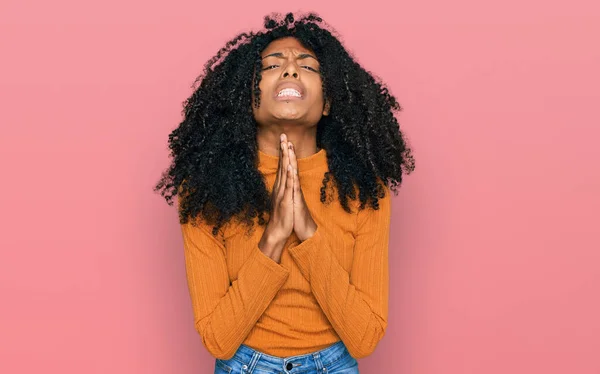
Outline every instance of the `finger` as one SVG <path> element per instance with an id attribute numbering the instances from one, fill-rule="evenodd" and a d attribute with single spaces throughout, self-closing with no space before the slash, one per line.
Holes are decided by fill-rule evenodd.
<path id="1" fill-rule="evenodd" d="M 298 172 L 297 168 L 293 168 L 294 187 L 294 191 L 293 196 L 295 201 L 301 201 L 301 195 L 302 191 L 300 185 Z"/>
<path id="2" fill-rule="evenodd" d="M 289 162 L 292 167 L 292 177 L 294 182 L 293 184 L 293 189 L 292 198 L 295 199 L 299 196 L 294 192 L 297 191 L 298 186 L 295 182 L 296 182 L 297 164 L 297 160 L 296 155 L 293 144 L 294 143 L 288 142 L 289 146 L 288 152 L 289 154 Z"/>
<path id="3" fill-rule="evenodd" d="M 281 197 L 285 186 L 285 182 L 286 174 L 287 171 L 284 156 L 284 151 L 287 146 L 287 144 L 282 140 L 280 143 L 279 151 L 278 168 L 279 173 L 278 196 Z M 280 139 L 284 139 L 283 135 Z"/>
<path id="4" fill-rule="evenodd" d="M 294 192 L 296 189 L 296 178 L 294 176 L 295 172 L 296 174 L 296 169 L 294 168 L 292 168 L 292 202 L 292 206 L 294 202 Z"/>
<path id="5" fill-rule="evenodd" d="M 297 169 L 297 160 L 295 150 L 293 144 L 294 143 L 288 142 L 289 146 L 288 152 L 289 154 L 289 162 L 292 167 L 292 171 L 295 169 Z"/>
<path id="6" fill-rule="evenodd" d="M 285 187 L 284 196 L 283 194 L 284 201 L 290 200 L 292 199 L 293 189 L 293 177 L 291 167 L 292 166 L 288 165 L 287 170 L 287 175 Z"/>
<path id="7" fill-rule="evenodd" d="M 274 183 L 274 188 L 278 187 L 281 180 L 282 170 L 281 171 L 282 164 L 281 160 L 282 156 L 282 149 L 283 145 L 280 141 L 280 144 L 278 150 L 278 156 L 279 154 L 278 163 L 278 167 L 276 175 L 276 179 Z"/>
<path id="8" fill-rule="evenodd" d="M 282 142 L 283 145 L 282 150 L 283 155 L 282 160 L 282 169 L 284 174 L 281 175 L 283 176 L 287 176 L 287 170 L 289 164 L 288 149 L 288 145 L 287 141 Z"/>
<path id="9" fill-rule="evenodd" d="M 285 167 L 287 171 L 287 166 L 289 162 L 289 142 L 288 142 L 286 137 L 286 140 L 283 141 L 284 146 L 282 151 L 284 155 L 283 163 L 284 169 Z"/>

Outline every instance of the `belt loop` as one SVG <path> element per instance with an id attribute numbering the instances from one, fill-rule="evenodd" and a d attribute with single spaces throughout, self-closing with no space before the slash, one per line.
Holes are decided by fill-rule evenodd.
<path id="1" fill-rule="evenodd" d="M 246 373 L 252 373 L 258 362 L 261 356 L 261 353 L 257 351 L 255 351 L 247 367 L 247 369 Z"/>
<path id="2" fill-rule="evenodd" d="M 324 372 L 324 368 L 323 364 L 320 359 L 320 355 L 318 352 L 314 352 L 316 353 L 313 353 L 313 358 L 315 362 L 316 370 L 318 372 Z"/>

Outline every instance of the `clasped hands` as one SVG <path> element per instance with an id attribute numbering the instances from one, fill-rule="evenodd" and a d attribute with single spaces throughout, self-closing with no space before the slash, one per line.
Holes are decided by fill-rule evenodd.
<path id="1" fill-rule="evenodd" d="M 311 215 L 304 198 L 299 180 L 298 169 L 298 165 L 294 146 L 284 133 L 280 135 L 280 149 L 279 166 L 275 184 L 277 187 L 281 182 L 288 188 L 288 183 L 292 182 L 291 195 L 291 201 L 293 208 L 293 230 L 301 242 L 311 237 L 317 229 L 317 226 Z M 289 192 L 285 191 L 286 188 L 281 188 L 277 190 L 284 190 L 282 203 L 286 204 L 286 196 L 289 204 Z"/>

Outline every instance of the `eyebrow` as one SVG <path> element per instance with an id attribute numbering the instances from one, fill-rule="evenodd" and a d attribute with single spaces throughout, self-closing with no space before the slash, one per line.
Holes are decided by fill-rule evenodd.
<path id="1" fill-rule="evenodd" d="M 310 54 L 306 53 L 302 53 L 296 58 L 299 59 L 312 58 L 318 61 L 316 57 Z M 272 53 L 268 55 L 263 57 L 262 59 L 264 59 L 271 56 L 281 58 L 285 58 L 283 54 L 280 52 L 275 52 L 277 53 Z"/>

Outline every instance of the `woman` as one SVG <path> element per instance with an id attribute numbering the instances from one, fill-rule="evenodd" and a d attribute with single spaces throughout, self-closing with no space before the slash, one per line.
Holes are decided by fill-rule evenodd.
<path id="1" fill-rule="evenodd" d="M 414 170 L 414 161 L 393 114 L 402 108 L 388 91 L 355 61 L 314 12 L 297 19 L 290 12 L 282 19 L 277 14 L 265 17 L 265 31 L 241 34 L 229 42 L 205 66 L 200 85 L 185 103 L 184 119 L 168 138 L 174 161 L 157 186 L 170 205 L 177 194 L 184 247 L 186 270 L 196 327 L 207 350 L 216 358 L 215 373 L 358 373 L 357 359 L 371 354 L 384 335 L 388 317 L 388 242 L 392 192 L 400 184 L 403 174 Z"/>

